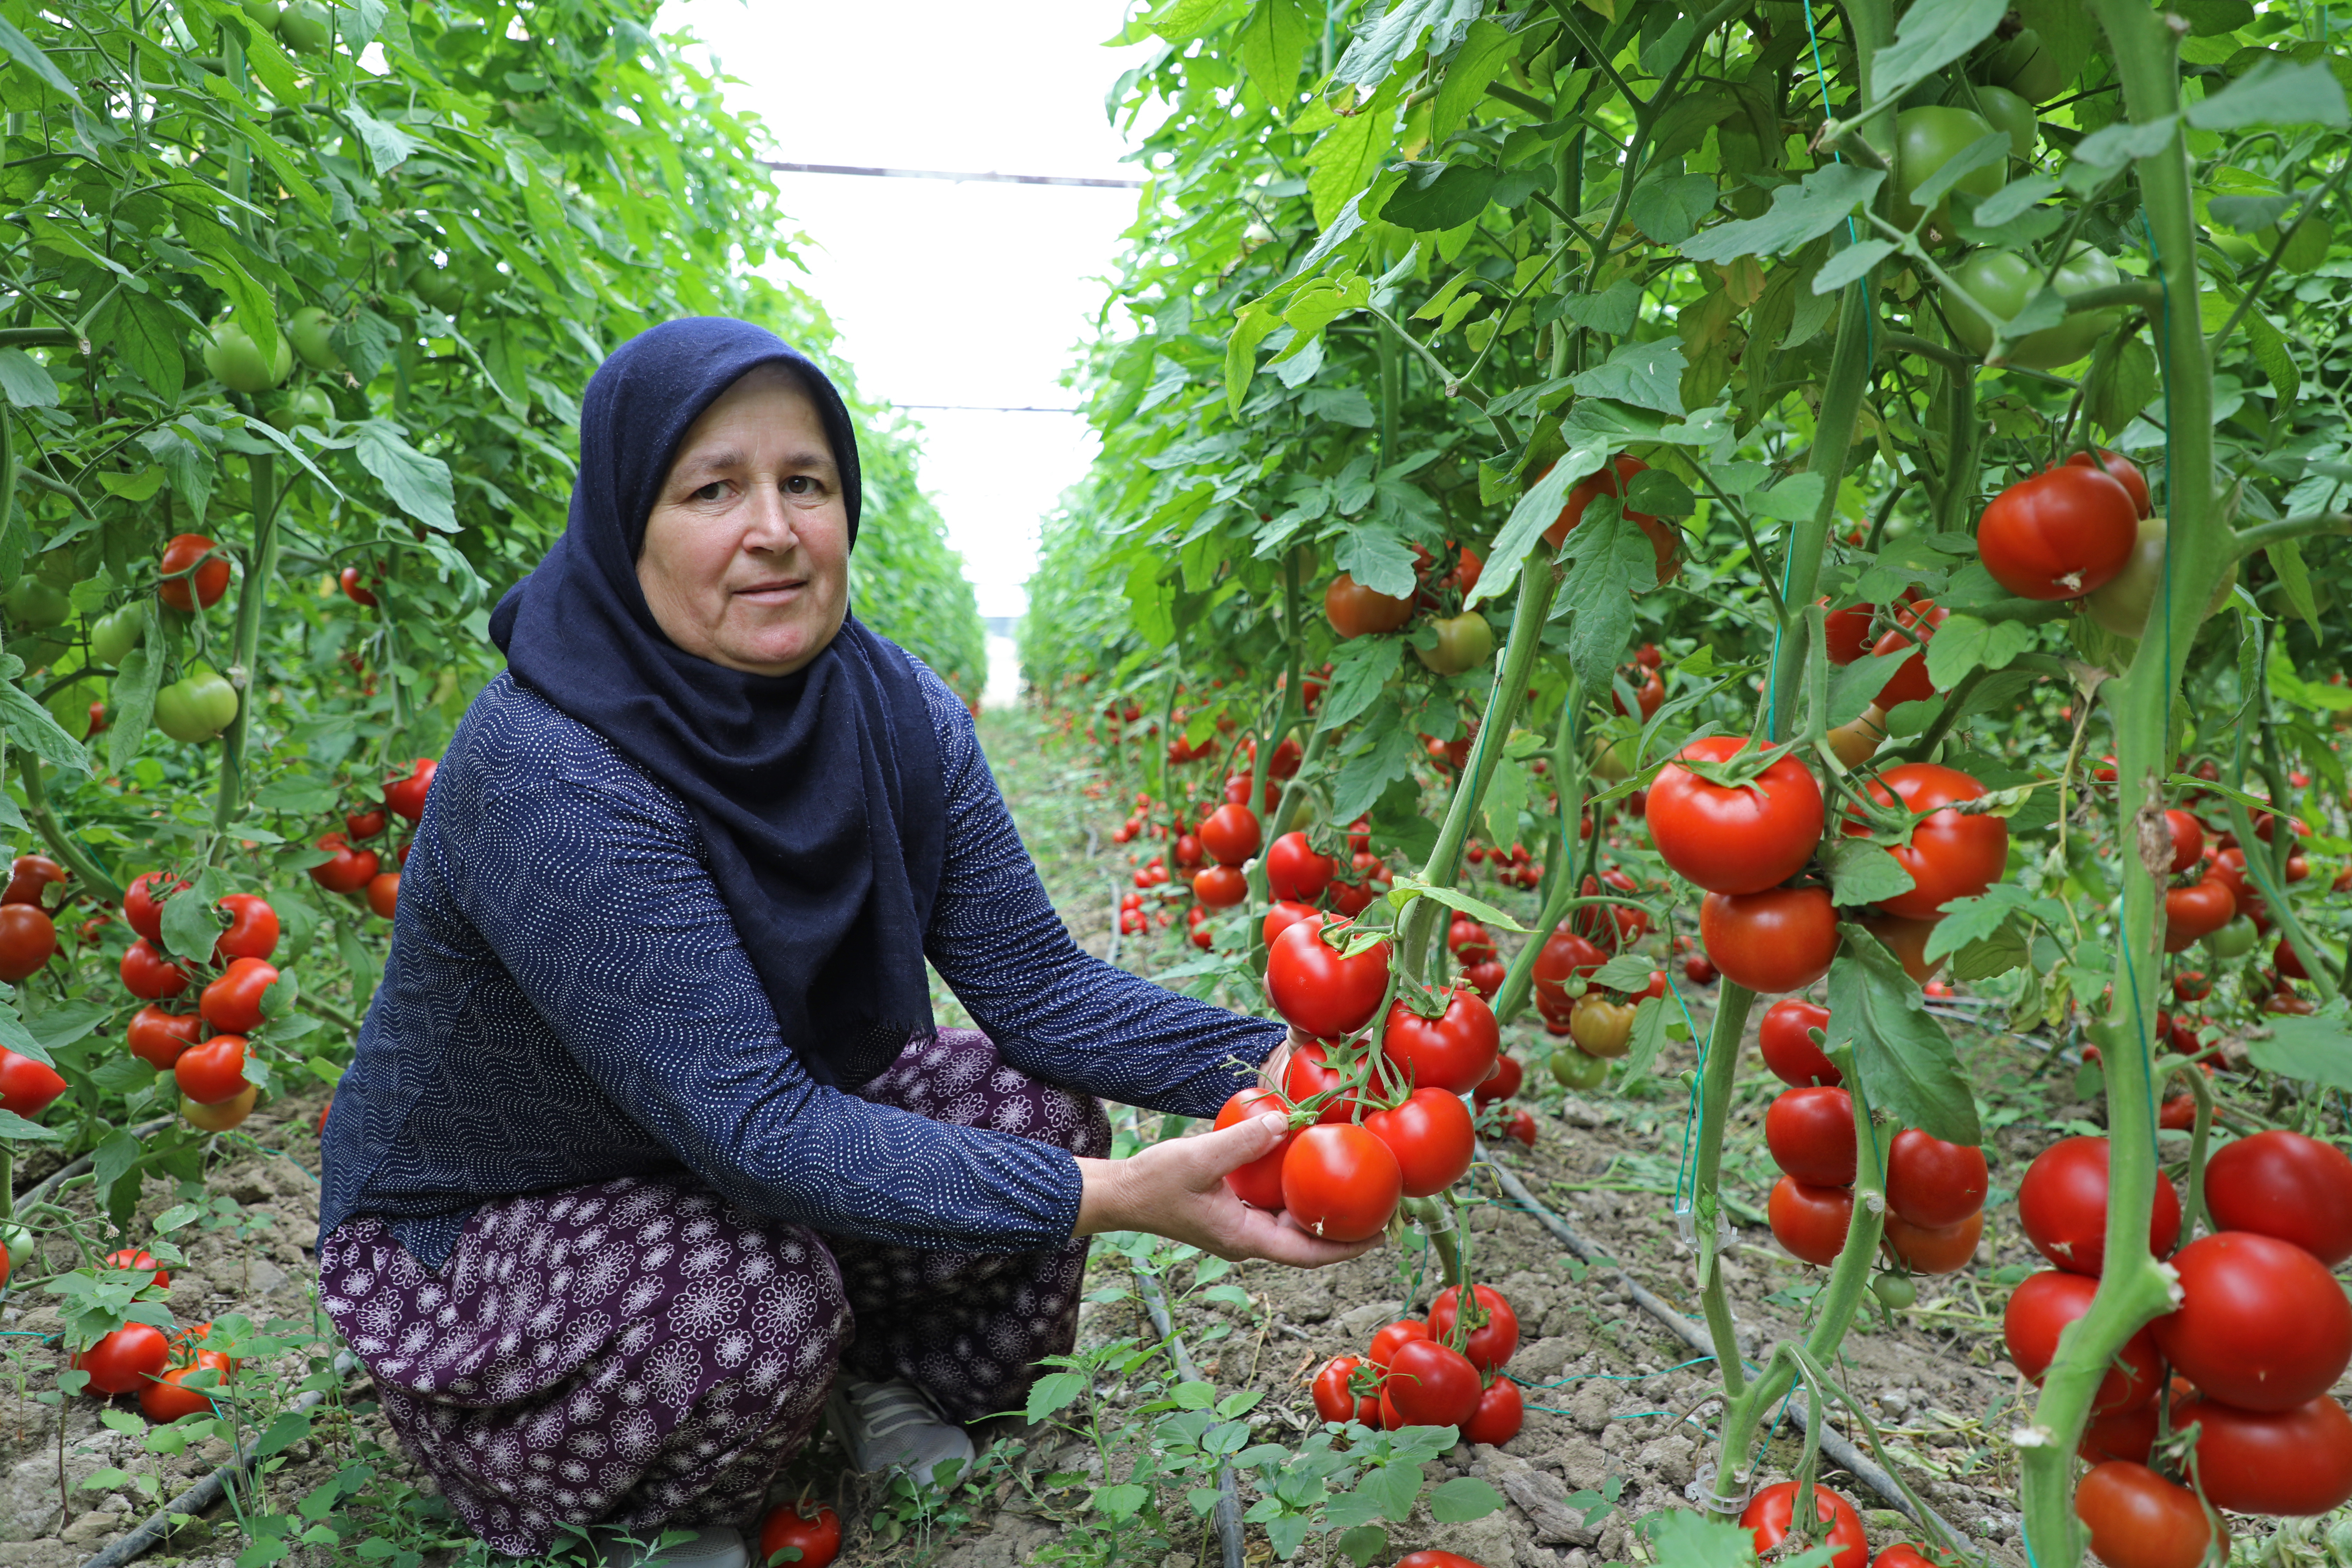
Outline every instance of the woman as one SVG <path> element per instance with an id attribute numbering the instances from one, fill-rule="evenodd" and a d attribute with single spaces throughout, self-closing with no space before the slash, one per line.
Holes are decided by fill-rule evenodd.
<path id="1" fill-rule="evenodd" d="M 326 1127 L 320 1269 L 323 1304 L 374 1379 L 386 1416 L 469 1527 L 499 1552 L 536 1555 L 583 1526 L 648 1539 L 665 1525 L 701 1529 L 667 1561 L 741 1565 L 740 1525 L 826 1405 L 861 1470 L 971 1458 L 963 1424 L 1020 1405 L 1039 1357 L 1070 1349 L 1087 1238 L 1101 1229 L 1144 1229 L 1219 1253 L 1313 1268 L 1357 1254 L 1235 1202 L 1221 1175 L 1274 1148 L 1284 1124 L 1267 1117 L 1112 1162 L 1100 1096 L 1166 1111 L 1208 1117 L 1283 1044 L 1282 1028 L 1178 997 L 1080 952 L 1046 900 L 979 751 L 969 714 L 930 671 L 848 615 L 847 565 L 860 515 L 857 452 L 840 396 L 818 368 L 767 331 L 728 320 L 657 326 L 621 348 L 593 375 L 582 405 L 582 459 L 565 534 L 490 620 L 511 668 L 478 697 L 441 763 L 407 861 L 388 966 Z M 933 1028 L 927 957 L 986 1032 Z"/>

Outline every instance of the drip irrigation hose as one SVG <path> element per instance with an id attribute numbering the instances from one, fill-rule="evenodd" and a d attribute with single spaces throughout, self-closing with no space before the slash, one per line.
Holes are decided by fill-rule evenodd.
<path id="1" fill-rule="evenodd" d="M 215 1504 L 224 1497 L 230 1476 L 253 1462 L 263 1433 L 256 1432 L 240 1447 L 234 1457 L 168 1502 L 136 1529 L 120 1538 L 84 1563 L 81 1568 L 120 1568 L 162 1542 L 173 1528 L 171 1521 L 175 1515 L 196 1517 Z M 318 1405 L 326 1398 L 323 1391 L 313 1391 L 299 1395 L 288 1409 L 289 1414 L 303 1412 Z M 337 1352 L 333 1365 L 339 1374 L 347 1375 L 359 1365 L 349 1351 Z"/>
<path id="2" fill-rule="evenodd" d="M 1475 1157 L 1491 1172 L 1503 1190 L 1577 1257 L 1612 1274 L 1640 1307 L 1706 1359 L 1713 1360 L 1714 1346 L 1703 1324 L 1694 1322 L 1640 1284 L 1625 1268 L 1591 1245 L 1539 1201 L 1513 1171 L 1492 1160 L 1481 1142 Z M 1822 1451 L 1885 1500 L 1889 1506 L 1923 1527 L 1937 1530 L 1948 1541 L 1963 1542 L 1969 1538 L 1931 1510 L 1916 1510 L 1894 1478 L 1866 1456 L 1853 1442 L 1823 1425 L 1821 1435 Z M 1782 1413 L 1801 1423 L 1809 1420 L 1804 1394 L 1794 1394 Z"/>
<path id="3" fill-rule="evenodd" d="M 1237 1485 L 1230 1460 L 1220 1460 L 1217 1472 L 1218 1500 L 1213 1510 L 1214 1528 L 1219 1538 L 1223 1568 L 1244 1568 L 1244 1536 Z M 1183 1340 L 1175 1332 L 1165 1299 L 1155 1277 L 1139 1273 L 1136 1276 L 1139 1291 L 1155 1331 L 1169 1343 L 1180 1373 L 1186 1381 L 1204 1381 Z M 83 1568 L 113 1568 L 92 1561 Z"/>

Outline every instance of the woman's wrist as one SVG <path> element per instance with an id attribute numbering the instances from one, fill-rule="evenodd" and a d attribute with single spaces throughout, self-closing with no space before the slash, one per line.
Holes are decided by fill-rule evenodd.
<path id="1" fill-rule="evenodd" d="M 1132 1229 L 1126 1161 L 1075 1157 L 1082 1183 L 1078 1214 L 1072 1234 L 1076 1237 L 1087 1237 L 1109 1231 Z"/>

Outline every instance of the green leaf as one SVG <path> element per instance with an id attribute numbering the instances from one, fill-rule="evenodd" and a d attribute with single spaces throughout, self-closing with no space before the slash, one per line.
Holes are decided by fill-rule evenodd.
<path id="1" fill-rule="evenodd" d="M 1409 876 L 1398 879 L 1386 896 L 1393 906 L 1401 909 L 1412 896 L 1425 897 L 1448 909 L 1471 916 L 1496 930 L 1520 934 L 1528 930 L 1508 913 L 1456 888 L 1437 886 Z"/>
<path id="2" fill-rule="evenodd" d="M 89 322 L 91 342 L 114 347 L 127 367 L 158 396 L 168 403 L 177 401 L 185 385 L 185 362 L 181 342 L 185 331 L 184 320 L 154 295 L 138 294 L 126 288 L 118 289 Z"/>
<path id="3" fill-rule="evenodd" d="M 1431 116 L 1431 145 L 1442 148 L 1476 107 L 1493 79 L 1505 69 L 1518 49 L 1518 37 L 1492 20 L 1474 21 L 1446 68 Z M 1302 18 L 1305 14 L 1302 0 L 1292 0 L 1300 5 Z"/>
<path id="4" fill-rule="evenodd" d="M 1234 45 L 1248 78 L 1269 105 L 1285 113 L 1299 96 L 1298 75 L 1306 50 L 1314 37 L 1315 26 L 1303 0 L 1256 0 L 1238 30 Z"/>
<path id="5" fill-rule="evenodd" d="M 1529 773 L 1522 763 L 1507 756 L 1497 762 L 1482 807 L 1489 838 L 1496 843 L 1507 845 L 1517 840 L 1519 835 L 1518 818 L 1530 795 Z"/>
<path id="6" fill-rule="evenodd" d="M 1087 1380 L 1082 1374 L 1070 1372 L 1057 1372 L 1044 1374 L 1031 1386 L 1024 1410 L 1025 1420 L 1034 1424 L 1076 1402 L 1087 1389 Z"/>
<path id="7" fill-rule="evenodd" d="M 1123 1483 L 1097 1489 L 1093 1497 L 1093 1505 L 1108 1518 L 1115 1521 L 1127 1519 L 1136 1513 L 1150 1498 L 1150 1488 L 1135 1483 Z"/>
<path id="8" fill-rule="evenodd" d="M 2037 639 L 2035 627 L 2022 622 L 2007 620 L 1989 623 L 1955 611 L 1925 647 L 1928 678 L 1938 690 L 1949 690 L 1960 679 L 1978 668 L 2000 669 L 2033 646 Z"/>
<path id="9" fill-rule="evenodd" d="M 1833 900 L 1840 905 L 1874 904 L 1912 890 L 1917 884 L 1888 850 L 1864 837 L 1840 836 L 1831 840 L 1821 855 L 1830 873 Z"/>
<path id="10" fill-rule="evenodd" d="M 13 1111 L 0 1110 L 0 1142 L 32 1142 L 62 1141 L 63 1132 L 29 1121 Z"/>
<path id="11" fill-rule="evenodd" d="M 2343 86 L 2322 60 L 2295 64 L 2275 59 L 2263 61 L 2218 92 L 2186 109 L 2184 119 L 2198 130 L 2231 131 L 2263 126 L 2291 126 L 2311 124 L 2340 129 L 2351 121 Z"/>
<path id="12" fill-rule="evenodd" d="M 2007 924 L 2011 915 L 2033 902 L 2032 896 L 2023 888 L 2012 883 L 1995 883 L 1983 895 L 1952 900 L 1944 906 L 1943 915 L 1927 939 L 1924 955 L 1931 962 L 1953 953 L 1972 942 L 1990 937 Z"/>
<path id="13" fill-rule="evenodd" d="M 1477 1478 L 1463 1476 L 1447 1480 L 1430 1492 L 1429 1506 L 1432 1516 L 1438 1523 L 1456 1523 L 1482 1518 L 1504 1507 L 1504 1498 L 1490 1483 Z"/>
<path id="14" fill-rule="evenodd" d="M 366 149 L 374 173 L 380 177 L 402 163 L 425 143 L 395 125 L 367 113 L 354 99 L 348 101 L 342 114 Z"/>
<path id="15" fill-rule="evenodd" d="M 0 50 L 21 65 L 38 79 L 79 108 L 80 101 L 72 84 L 39 47 L 4 15 L 0 15 Z"/>
<path id="16" fill-rule="evenodd" d="M 1339 769 L 1333 784 L 1333 819 L 1349 822 L 1363 813 L 1395 782 L 1409 776 L 1414 761 L 1421 754 L 1419 743 L 1409 731 L 1396 724 L 1381 731 L 1367 748 L 1349 758 Z"/>
<path id="17" fill-rule="evenodd" d="M 2158 384 L 2155 355 L 2148 346 L 2136 337 L 2125 342 L 2114 355 L 2095 363 L 2095 374 L 2087 394 L 2086 406 L 2091 418 L 2111 436 L 2119 435 L 2156 395 Z"/>
<path id="18" fill-rule="evenodd" d="M 1978 204 L 1971 220 L 1979 226 L 1995 227 L 2009 223 L 2050 196 L 2059 194 L 2063 188 L 2059 182 L 2044 174 L 2031 174 L 2013 180 Z"/>
<path id="19" fill-rule="evenodd" d="M 1636 953 L 1621 953 L 1612 959 L 1588 979 L 1590 984 L 1622 993 L 1633 993 L 1644 990 L 1649 984 L 1654 966 L 1647 956 Z"/>
<path id="20" fill-rule="evenodd" d="M 1212 1408 L 1215 1401 L 1215 1384 L 1207 1382 L 1193 1381 L 1178 1384 L 1171 1394 L 1179 1409 L 1205 1410 Z"/>
<path id="21" fill-rule="evenodd" d="M 1318 712 L 1319 728 L 1331 729 L 1349 723 L 1369 710 L 1398 669 L 1405 644 L 1403 638 L 1392 636 L 1365 636 L 1341 642 L 1332 652 L 1333 673 Z"/>
<path id="22" fill-rule="evenodd" d="M 92 1157 L 95 1190 L 107 1194 L 137 1163 L 145 1152 L 139 1140 L 126 1129 L 118 1129 L 102 1141 L 93 1152 Z"/>
<path id="23" fill-rule="evenodd" d="M 2331 1007 L 2329 1013 L 2306 1016 L 2281 1016 L 2272 1019 L 2273 1037 L 2248 1041 L 2248 1052 L 2252 1064 L 2261 1069 L 2326 1088 L 2352 1092 L 2352 1036 L 2347 1033 L 2337 1007 Z"/>
<path id="24" fill-rule="evenodd" d="M 380 481 L 387 494 L 403 511 L 429 527 L 453 535 L 461 530 L 454 511 L 454 492 L 448 467 L 443 460 L 422 454 L 410 446 L 401 426 L 383 419 L 371 419 L 357 424 L 354 454 L 364 468 Z"/>
<path id="25" fill-rule="evenodd" d="M 1966 176 L 1980 168 L 2003 165 L 2013 148 L 2007 131 L 1996 131 L 1969 143 L 1917 185 L 1907 200 L 1915 206 L 1931 211 Z"/>
<path id="26" fill-rule="evenodd" d="M 162 661 L 150 650 L 156 635 L 153 608 L 142 605 L 148 625 L 143 642 L 123 658 L 111 689 L 112 714 L 106 739 L 109 771 L 121 776 L 137 759 L 151 726 L 153 703 L 160 685 Z"/>
<path id="27" fill-rule="evenodd" d="M 1305 157 L 1309 169 L 1308 192 L 1318 225 L 1334 225 L 1348 199 L 1363 195 L 1394 144 L 1396 101 L 1405 81 L 1402 76 L 1390 75 L 1369 102 L 1323 132 Z"/>
<path id="28" fill-rule="evenodd" d="M 1379 215 L 1384 221 L 1418 232 L 1439 232 L 1453 229 L 1477 217 L 1485 209 L 1501 176 L 1498 171 L 1476 164 L 1433 163 L 1404 164 L 1405 179 L 1389 197 Z"/>
<path id="29" fill-rule="evenodd" d="M 55 766 L 87 774 L 94 773 L 84 748 L 60 727 L 47 711 L 13 681 L 0 681 L 0 721 L 12 740 Z"/>
<path id="30" fill-rule="evenodd" d="M 18 407 L 58 407 L 58 391 L 47 368 L 18 348 L 0 349 L 0 396 L 12 405 Z"/>
<path id="31" fill-rule="evenodd" d="M 55 1051 L 88 1036 L 110 1015 L 111 1008 L 98 1001 L 82 1000 L 66 1003 L 47 1009 L 28 1023 L 29 1031 L 47 1050 Z"/>
<path id="32" fill-rule="evenodd" d="M 1357 1489 L 1375 1503 L 1381 1516 L 1394 1522 L 1405 1522 L 1410 1517 L 1425 1479 L 1416 1464 L 1404 1462 L 1390 1464 L 1368 1475 Z"/>
<path id="33" fill-rule="evenodd" d="M 1712 1519 L 1689 1509 L 1671 1508 L 1648 1516 L 1653 1522 L 1645 1533 L 1658 1568 L 1752 1568 L 1757 1560 L 1750 1531 L 1727 1521 Z"/>
<path id="34" fill-rule="evenodd" d="M 1831 163 L 1812 171 L 1798 184 L 1781 186 L 1773 191 L 1771 209 L 1758 218 L 1716 226 L 1682 243 L 1683 255 L 1696 260 L 1721 263 L 1745 257 L 1782 254 L 1829 233 L 1874 195 L 1885 178 L 1884 172 L 1851 163 Z"/>
<path id="35" fill-rule="evenodd" d="M 165 948 L 173 956 L 209 963 L 219 935 L 226 929 L 205 897 L 194 889 L 184 889 L 166 900 L 163 906 L 162 927 Z"/>
<path id="36" fill-rule="evenodd" d="M 1556 302 L 1559 315 L 1575 324 L 1612 336 L 1622 336 L 1634 330 L 1643 290 L 1637 282 L 1626 278 L 1618 281 L 1598 294 L 1560 296 Z"/>
<path id="37" fill-rule="evenodd" d="M 1566 548 L 1572 563 L 1559 591 L 1561 602 L 1573 606 L 1569 642 L 1570 662 L 1589 692 L 1609 690 L 1616 662 L 1627 646 L 1634 620 L 1634 596 L 1658 585 L 1655 551 L 1642 530 L 1624 517 L 1617 499 L 1603 494 L 1590 503 L 1577 527 L 1570 531 Z"/>
<path id="38" fill-rule="evenodd" d="M 1623 1058 L 1622 1083 L 1630 1085 L 1649 1074 L 1668 1037 L 1668 1026 L 1672 1016 L 1668 1001 L 1664 998 L 1645 995 L 1636 1006 L 1628 1055 Z M 1561 1048 L 1577 1048 L 1571 1044 Z"/>
<path id="39" fill-rule="evenodd" d="M 2293 608 L 2316 633 L 2319 629 L 2318 613 L 2306 570 L 2297 542 L 2292 540 L 2281 540 L 2265 546 L 2266 553 Z"/>
<path id="40" fill-rule="evenodd" d="M 1818 514 L 1825 490 L 1824 476 L 1811 471 L 1786 476 L 1771 488 L 1750 496 L 1748 505 L 1755 517 L 1791 523 L 1807 522 Z"/>
<path id="41" fill-rule="evenodd" d="M 2030 949 L 2025 936 L 2013 926 L 2004 925 L 1993 933 L 1969 942 L 1951 956 L 1950 972 L 1953 978 L 1966 983 L 1990 979 L 2020 967 L 2029 960 Z"/>
<path id="42" fill-rule="evenodd" d="M 1811 285 L 1811 292 L 1817 296 L 1834 294 L 1848 285 L 1863 279 L 1871 268 L 1895 252 L 1897 247 L 1890 241 L 1872 238 L 1862 240 L 1836 252 L 1817 269 Z"/>
<path id="43" fill-rule="evenodd" d="M 1921 1005 L 1919 992 L 1891 952 L 1864 928 L 1848 923 L 1841 927 L 1845 938 L 1828 975 L 1831 1020 L 1827 1029 L 1827 1049 L 1852 1044 L 1857 1076 L 1869 1105 L 1904 1125 L 1918 1128 L 1941 1140 L 1975 1147 L 1981 1138 L 1973 1096 L 1948 1037 Z"/>
<path id="44" fill-rule="evenodd" d="M 2009 0 L 1918 0 L 1901 18 L 1894 43 L 1878 51 L 1872 68 L 1872 89 L 1878 100 L 1900 97 L 1915 85 L 1969 53 L 1990 36 L 2009 9 Z"/>
<path id="45" fill-rule="evenodd" d="M 1247 302 L 1237 309 L 1235 324 L 1227 340 L 1224 367 L 1228 413 L 1237 414 L 1255 372 L 1255 352 L 1262 341 L 1282 324 L 1281 314 L 1266 299 Z"/>
<path id="46" fill-rule="evenodd" d="M 1660 245 L 1677 245 L 1694 236 L 1701 221 L 1714 211 L 1717 195 L 1715 178 L 1706 174 L 1660 174 L 1644 178 L 1634 189 L 1627 202 L 1626 217 L 1647 237 Z"/>
<path id="47" fill-rule="evenodd" d="M 257 1458 L 266 1458 L 283 1451 L 306 1439 L 310 1434 L 313 1416 L 310 1411 L 289 1411 L 278 1415 L 262 1435 L 254 1453 Z"/>
<path id="48" fill-rule="evenodd" d="M 1346 1530 L 1338 1536 L 1335 1543 L 1339 1552 L 1358 1568 L 1370 1568 L 1374 1562 L 1387 1554 L 1389 1542 L 1388 1533 L 1384 1528 L 1371 1524 L 1359 1524 Z"/>
<path id="49" fill-rule="evenodd" d="M 1428 28 L 1447 19 L 1453 0 L 1393 0 L 1386 12 L 1349 45 L 1333 73 L 1334 80 L 1366 87 L 1390 75 L 1396 64 L 1416 51 Z"/>
<path id="50" fill-rule="evenodd" d="M 1615 448 L 1608 437 L 1572 435 L 1569 448 L 1521 497 L 1495 541 L 1477 584 L 1465 599 L 1469 607 L 1501 595 L 1514 588 L 1523 560 L 1558 518 L 1569 489 L 1578 481 L 1601 469 Z"/>
<path id="51" fill-rule="evenodd" d="M 1602 364 L 1570 377 L 1575 389 L 1589 395 L 1607 397 L 1678 417 L 1685 413 L 1680 397 L 1680 382 L 1686 365 L 1679 342 L 1671 338 L 1648 342 L 1622 343 Z"/>
<path id="52" fill-rule="evenodd" d="M 1172 47 L 1181 50 L 1201 34 L 1215 16 L 1223 0 L 1171 0 L 1144 19 L 1147 26 Z"/>
<path id="53" fill-rule="evenodd" d="M 1901 663 L 1916 656 L 1916 649 L 1906 647 L 1895 654 L 1866 656 L 1832 672 L 1827 724 L 1833 728 L 1853 722 L 1876 699 Z"/>

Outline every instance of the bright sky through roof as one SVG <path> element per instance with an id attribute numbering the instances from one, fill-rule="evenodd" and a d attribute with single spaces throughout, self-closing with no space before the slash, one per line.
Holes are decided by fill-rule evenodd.
<path id="1" fill-rule="evenodd" d="M 1150 47 L 1102 48 L 1124 24 L 1121 0 L 1025 0 L 1012 8 L 920 0 L 877 6 L 685 0 L 664 6 L 658 30 L 690 28 L 739 81 L 729 102 L 766 121 L 780 161 L 941 170 L 1139 178 L 1103 109 L 1108 87 Z M 1070 407 L 1076 397 L 1058 382 L 1085 340 L 1138 195 L 1130 190 L 778 174 L 784 208 L 809 237 L 805 285 L 829 310 L 863 391 L 902 405 Z M 1018 616 L 1035 554 L 1039 520 L 1083 473 L 1094 443 L 1077 415 L 920 410 L 912 415 L 926 426 L 921 479 L 939 502 L 986 616 Z"/>

